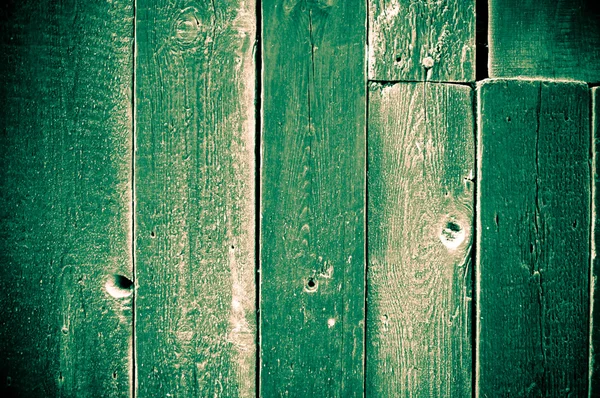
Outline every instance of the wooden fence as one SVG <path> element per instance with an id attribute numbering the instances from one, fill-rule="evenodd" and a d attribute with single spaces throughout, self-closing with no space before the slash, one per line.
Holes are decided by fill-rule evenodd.
<path id="1" fill-rule="evenodd" d="M 595 249 L 600 240 L 598 203 L 600 132 L 600 14 L 592 0 L 288 0 L 215 0 L 207 2 L 175 0 L 7 0 L 0 7 L 1 86 L 0 173 L 0 396 L 12 397 L 600 397 L 600 315 L 600 299 L 594 300 L 600 269 Z"/>

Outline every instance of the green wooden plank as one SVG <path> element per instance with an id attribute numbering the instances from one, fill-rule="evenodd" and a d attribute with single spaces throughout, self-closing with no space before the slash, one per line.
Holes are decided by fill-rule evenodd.
<path id="1" fill-rule="evenodd" d="M 600 82 L 600 11 L 595 0 L 571 0 L 567 1 L 545 0 L 489 0 L 489 6 L 489 77 L 520 77 L 578 80 L 589 82 Z"/>
<path id="2" fill-rule="evenodd" d="M 126 278 L 131 278 L 131 188 L 132 122 L 131 118 L 133 7 L 130 1 L 97 2 L 40 0 L 33 2 L 7 2 L 0 7 L 0 50 L 4 56 L 0 72 L 1 101 L 0 134 L 0 319 L 0 360 L 1 396 L 42 397 L 75 396 L 128 397 L 131 392 L 131 339 L 132 329 L 131 290 Z"/>
<path id="3" fill-rule="evenodd" d="M 590 165 L 589 90 L 586 84 L 519 80 L 488 80 L 479 86 L 478 212 L 477 239 L 478 264 L 477 269 L 478 334 L 477 389 L 480 396 L 532 396 L 539 397 L 586 396 L 588 388 L 590 219 Z"/>
<path id="4" fill-rule="evenodd" d="M 475 80 L 475 0 L 424 1 L 404 0 L 369 0 L 369 79 L 384 81 L 438 81 L 471 82 Z"/>
<path id="5" fill-rule="evenodd" d="M 256 28 L 254 3 L 235 0 L 202 3 L 138 0 L 136 10 L 136 131 L 135 184 L 136 208 L 136 366 L 139 397 L 171 396 L 192 397 L 254 397 L 256 373 L 255 217 L 254 192 L 255 181 L 254 62 L 252 54 Z"/>
<path id="6" fill-rule="evenodd" d="M 377 397 L 401 396 L 444 397 L 471 397 L 471 268 L 471 252 L 474 194 L 474 124 L 471 88 L 467 86 L 423 83 L 400 83 L 392 86 L 373 84 L 369 93 L 368 150 L 369 156 L 368 181 L 368 236 L 367 363 L 366 395 Z"/>
<path id="7" fill-rule="evenodd" d="M 598 279 L 600 278 L 600 260 L 597 256 L 598 248 L 600 244 L 600 218 L 598 217 L 600 205 L 600 197 L 598 189 L 600 188 L 600 176 L 599 161 L 598 157 L 600 153 L 600 89 L 596 87 L 591 90 L 592 112 L 593 162 L 593 180 L 592 203 L 592 238 L 591 243 L 592 263 L 590 285 L 591 302 L 590 337 L 590 375 L 589 396 L 594 397 L 600 395 L 600 360 L 599 356 L 600 348 L 600 284 Z"/>
<path id="8" fill-rule="evenodd" d="M 286 396 L 350 397 L 363 395 L 364 296 L 365 137 L 366 80 L 365 75 L 366 9 L 362 0 L 340 1 L 266 1 L 262 3 L 263 27 L 263 141 L 261 255 L 261 388 L 263 397 Z"/>

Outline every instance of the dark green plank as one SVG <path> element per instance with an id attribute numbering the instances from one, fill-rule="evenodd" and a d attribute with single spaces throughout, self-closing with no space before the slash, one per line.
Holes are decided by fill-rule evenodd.
<path id="1" fill-rule="evenodd" d="M 593 163 L 592 221 L 592 239 L 591 244 L 592 264 L 590 284 L 591 304 L 591 315 L 590 324 L 591 328 L 590 343 L 590 397 L 594 397 L 600 395 L 600 358 L 598 353 L 600 352 L 600 284 L 598 279 L 600 278 L 600 260 L 597 256 L 598 248 L 600 244 L 600 219 L 598 216 L 600 208 L 600 197 L 598 189 L 600 188 L 600 176 L 599 161 L 598 157 L 600 153 L 600 90 L 596 87 L 591 90 L 592 109 Z"/>
<path id="2" fill-rule="evenodd" d="M 255 174 L 254 139 L 254 63 L 252 54 L 256 31 L 254 3 L 234 0 L 203 3 L 138 0 L 136 18 L 137 61 L 136 66 L 136 131 L 135 184 L 136 206 L 136 366 L 139 397 L 171 396 L 190 397 L 249 397 L 255 394 L 256 352 L 254 197 Z"/>
<path id="3" fill-rule="evenodd" d="M 131 336 L 132 330 L 131 291 L 125 279 L 114 277 L 119 274 L 131 279 L 131 184 L 132 122 L 131 118 L 133 3 L 125 1 L 101 2 L 40 0 L 34 2 L 10 1 L 1 5 L 0 44 L 3 60 L 0 70 L 1 103 L 0 150 L 0 316 L 0 395 L 28 397 L 84 396 L 127 397 L 131 392 Z"/>
<path id="4" fill-rule="evenodd" d="M 589 82 L 600 82 L 600 9 L 597 4 L 597 0 L 570 0 L 566 1 L 546 0 L 489 0 L 489 63 L 489 77 L 520 77 L 578 80 Z"/>
<path id="5" fill-rule="evenodd" d="M 418 1 L 410 0 L 369 0 L 369 78 L 374 80 L 393 81 L 421 81 L 428 80 L 439 81 L 470 82 L 475 80 L 475 0 Z"/>
<path id="6" fill-rule="evenodd" d="M 474 194 L 474 124 L 471 88 L 467 86 L 421 83 L 400 83 L 393 86 L 372 85 L 369 94 L 369 117 L 368 228 L 369 253 L 367 316 L 367 397 L 471 397 L 471 268 L 471 252 Z"/>
<path id="7" fill-rule="evenodd" d="M 478 334 L 477 387 L 479 396 L 517 396 L 540 397 L 586 396 L 588 388 L 590 217 L 590 165 L 589 90 L 585 84 L 518 80 L 490 80 L 479 86 L 478 245 Z"/>
<path id="8" fill-rule="evenodd" d="M 261 256 L 261 384 L 263 397 L 288 396 L 350 397 L 363 395 L 364 282 L 365 132 L 365 6 L 363 1 L 272 1 L 263 1 L 263 140 Z"/>

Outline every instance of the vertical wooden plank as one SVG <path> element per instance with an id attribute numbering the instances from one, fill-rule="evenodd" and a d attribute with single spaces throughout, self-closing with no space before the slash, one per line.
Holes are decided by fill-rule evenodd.
<path id="1" fill-rule="evenodd" d="M 0 72 L 0 106 L 2 110 L 0 133 L 0 318 L 0 396 L 30 397 L 83 396 L 126 397 L 131 393 L 131 344 L 132 324 L 130 280 L 131 273 L 131 186 L 132 122 L 131 118 L 133 7 L 130 1 L 97 2 L 40 0 L 35 2 L 9 1 L 1 5 L 0 50 L 4 56 Z"/>
<path id="2" fill-rule="evenodd" d="M 585 84 L 518 80 L 490 80 L 479 86 L 478 243 L 478 347 L 477 376 L 479 396 L 586 396 L 588 388 L 590 218 L 590 167 L 589 90 Z"/>
<path id="3" fill-rule="evenodd" d="M 592 225 L 591 256 L 590 291 L 591 297 L 590 328 L 590 362 L 589 373 L 590 371 L 589 397 L 594 397 L 600 395 L 600 360 L 599 356 L 600 350 L 600 286 L 599 282 L 600 274 L 600 260 L 598 257 L 598 247 L 600 244 L 600 219 L 598 216 L 600 208 L 600 196 L 598 190 L 600 186 L 600 176 L 599 161 L 598 157 L 600 153 L 600 91 L 597 86 L 591 89 L 592 113 L 593 161 L 592 214 L 591 227 Z"/>
<path id="4" fill-rule="evenodd" d="M 475 137 L 471 87 L 467 86 L 423 83 L 400 83 L 392 86 L 372 84 L 369 94 L 368 157 L 368 209 L 369 253 L 367 315 L 367 396 L 471 397 L 471 268 L 471 251 L 474 195 L 473 188 Z"/>
<path id="5" fill-rule="evenodd" d="M 404 0 L 369 0 L 369 79 L 384 81 L 421 81 L 428 80 L 435 81 L 470 82 L 475 80 L 475 0 L 424 1 Z"/>
<path id="6" fill-rule="evenodd" d="M 263 1 L 263 141 L 261 259 L 261 388 L 263 397 L 285 396 L 354 397 L 363 395 L 364 296 L 365 118 L 365 66 L 366 14 L 364 2 L 356 0 L 304 1 L 271 1 Z"/>
<path id="7" fill-rule="evenodd" d="M 137 61 L 136 66 L 136 138 L 135 177 L 136 213 L 136 347 L 138 396 L 227 397 L 249 397 L 255 394 L 256 350 L 254 204 L 255 167 L 254 146 L 254 63 L 252 54 L 256 28 L 254 3 L 235 0 L 202 3 L 182 1 L 138 0 L 136 18 Z"/>
<path id="8" fill-rule="evenodd" d="M 489 77 L 519 77 L 579 80 L 589 82 L 600 82 L 600 11 L 595 0 L 489 0 Z"/>

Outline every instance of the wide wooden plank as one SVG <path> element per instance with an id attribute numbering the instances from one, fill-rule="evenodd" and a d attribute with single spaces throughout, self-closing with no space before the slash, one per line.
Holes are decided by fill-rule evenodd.
<path id="1" fill-rule="evenodd" d="M 478 255 L 477 272 L 478 331 L 477 388 L 479 396 L 533 396 L 538 397 L 587 396 L 588 386 L 590 225 L 590 167 L 589 90 L 586 84 L 519 80 L 488 80 L 479 86 L 478 193 L 477 251 Z"/>
<path id="2" fill-rule="evenodd" d="M 578 80 L 589 82 L 600 82 L 600 9 L 596 0 L 571 0 L 567 1 L 545 0 L 489 0 L 489 77 L 520 77 Z"/>
<path id="3" fill-rule="evenodd" d="M 369 79 L 384 81 L 423 81 L 428 80 L 437 81 L 470 82 L 475 81 L 475 0 L 424 1 L 404 0 L 369 0 Z"/>
<path id="4" fill-rule="evenodd" d="M 254 198 L 255 173 L 254 74 L 253 47 L 256 29 L 254 3 L 235 0 L 207 3 L 154 0 L 138 0 L 136 10 L 136 146 L 135 169 L 136 225 L 136 360 L 138 396 L 225 397 L 248 397 L 255 395 L 256 353 Z"/>
<path id="5" fill-rule="evenodd" d="M 304 1 L 269 1 L 262 2 L 263 28 L 263 124 L 261 260 L 261 388 L 263 397 L 287 396 L 350 397 L 363 396 L 364 294 L 365 120 L 366 98 L 365 64 L 366 18 L 364 2 L 358 0 Z"/>
<path id="6" fill-rule="evenodd" d="M 590 365 L 589 369 L 590 375 L 590 397 L 594 397 L 600 395 L 600 280 L 600 258 L 598 258 L 598 248 L 600 245 L 600 219 L 597 214 L 600 214 L 600 171 L 599 167 L 600 143 L 600 89 L 596 87 L 591 90 L 592 112 L 593 160 L 592 223 L 592 234 L 591 247 L 592 263 L 590 285 L 591 302 L 590 335 Z"/>
<path id="7" fill-rule="evenodd" d="M 37 397 L 82 396 L 127 397 L 131 392 L 131 345 L 132 323 L 131 300 L 131 192 L 132 120 L 131 116 L 133 9 L 131 1 L 96 2 L 39 0 L 32 2 L 15 1 L 3 2 L 0 13 L 0 50 L 4 57 L 0 70 L 0 177 L 0 360 L 1 396 Z"/>
<path id="8" fill-rule="evenodd" d="M 471 248 L 473 223 L 475 135 L 471 87 L 458 85 L 422 83 L 399 83 L 393 86 L 373 84 L 369 93 L 368 140 L 368 243 L 367 371 L 366 395 L 376 397 L 471 397 L 471 309 L 472 275 Z"/>

